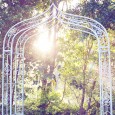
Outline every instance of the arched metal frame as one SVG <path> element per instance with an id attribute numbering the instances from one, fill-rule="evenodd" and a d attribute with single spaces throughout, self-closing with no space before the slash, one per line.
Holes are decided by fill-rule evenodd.
<path id="1" fill-rule="evenodd" d="M 30 38 L 35 36 L 37 34 L 41 34 L 40 27 L 40 26 L 47 25 L 47 26 L 50 31 L 53 27 L 57 25 L 61 25 L 66 28 L 76 30 L 83 31 L 81 32 L 87 33 L 95 37 L 98 41 L 99 64 L 99 69 L 100 89 L 100 115 L 112 115 L 112 82 L 111 75 L 110 54 L 110 45 L 108 35 L 106 29 L 98 22 L 92 19 L 82 16 L 75 15 L 66 13 L 59 11 L 57 7 L 53 4 L 42 14 L 29 19 L 25 20 L 16 24 L 12 27 L 9 30 L 6 34 L 4 39 L 3 46 L 3 51 L 2 72 L 2 115 L 14 115 L 12 114 L 19 115 L 23 115 L 24 113 L 24 67 L 25 69 L 24 60 L 24 48 L 26 43 Z"/>

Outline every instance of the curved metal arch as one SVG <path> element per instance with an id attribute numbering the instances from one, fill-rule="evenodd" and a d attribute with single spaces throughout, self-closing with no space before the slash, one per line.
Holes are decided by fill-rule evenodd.
<path id="1" fill-rule="evenodd" d="M 31 25 L 30 26 L 33 24 L 37 23 L 40 21 L 36 22 L 36 20 L 41 18 L 39 17 L 42 16 L 46 14 L 48 12 L 50 12 L 52 15 L 53 13 L 51 13 L 52 6 L 53 7 L 60 13 L 58 13 L 59 17 L 61 14 L 61 18 L 63 18 L 63 20 L 66 19 L 71 22 L 78 22 L 78 20 L 82 20 L 82 22 L 83 24 L 88 22 L 89 23 L 90 21 L 90 25 L 92 21 L 93 26 L 96 25 L 95 27 L 97 28 L 97 26 L 99 30 L 102 30 L 102 28 L 104 32 L 107 33 L 104 27 L 98 22 L 92 19 L 86 17 L 74 15 L 66 13 L 64 13 L 58 10 L 56 6 L 53 4 L 49 7 L 49 9 L 44 12 L 44 13 L 34 17 L 35 18 L 31 18 L 20 22 L 16 24 L 10 29 L 9 30 L 6 34 L 4 42 L 5 43 L 7 37 L 8 37 L 10 41 L 10 38 L 18 32 L 18 29 L 24 31 L 21 27 L 26 26 L 28 22 L 28 27 L 30 23 Z M 69 17 L 69 19 L 67 18 L 65 17 Z M 86 22 L 83 22 L 84 21 Z"/>
<path id="2" fill-rule="evenodd" d="M 81 16 L 77 16 L 70 14 L 64 13 L 58 10 L 56 6 L 53 4 L 51 6 L 47 11 L 40 15 L 30 19 L 20 22 L 12 27 L 7 33 L 5 37 L 4 43 L 6 40 L 6 39 L 9 35 L 10 33 L 9 41 L 10 43 L 11 35 L 14 35 L 11 37 L 15 38 L 13 37 L 17 37 L 15 36 L 21 32 L 25 31 L 25 29 L 20 29 L 22 30 L 18 32 L 18 31 L 17 27 L 17 25 L 19 29 L 20 25 L 21 27 L 27 25 L 27 24 L 24 24 L 28 21 L 31 21 L 29 22 L 28 22 L 28 26 L 30 22 L 33 26 L 35 24 L 34 21 L 32 20 L 35 20 L 39 17 L 39 19 L 41 15 L 42 16 L 48 12 L 49 11 L 50 12 L 52 7 L 56 7 L 54 8 L 58 11 L 58 15 L 61 16 L 62 19 L 58 19 L 60 18 L 58 16 L 57 19 L 62 21 L 64 22 L 62 23 L 66 22 L 64 23 L 70 23 L 68 22 L 73 23 L 75 24 L 77 21 L 77 26 L 85 27 L 84 24 L 86 23 L 87 25 L 90 21 L 90 28 L 86 27 L 86 28 L 92 31 L 93 29 L 95 31 L 94 27 L 95 28 L 97 29 L 95 33 L 97 33 L 98 36 L 97 30 L 99 30 L 100 33 L 102 28 L 104 32 L 102 33 L 106 32 L 107 33 L 103 26 L 101 24 L 94 20 L 86 17 Z M 15 33 L 11 32 L 15 30 L 14 29 L 17 29 L 17 30 L 14 31 L 17 33 Z M 78 20 L 81 20 L 83 21 L 80 21 L 78 24 Z M 65 19 L 68 21 L 64 21 Z M 93 27 L 91 27 L 92 25 L 93 23 Z M 74 17 L 74 21 L 73 19 Z M 35 22 L 38 23 L 36 21 Z M 96 23 L 96 27 L 95 25 Z M 106 35 L 105 33 L 104 35 Z M 68 17 L 70 18 L 67 18 Z M 81 22 L 83 23 L 80 23 Z M 31 28 L 31 25 L 30 26 Z"/>
<path id="3" fill-rule="evenodd" d="M 4 38 L 3 45 L 7 45 L 11 43 L 9 43 L 11 39 L 11 37 L 12 39 L 14 35 L 18 33 L 18 31 L 23 32 L 25 27 L 28 26 L 30 26 L 35 24 L 41 22 L 41 20 L 46 16 L 44 15 L 48 13 L 52 15 L 53 13 L 52 14 L 51 10 L 53 6 L 53 3 L 45 12 L 41 14 L 31 18 L 27 19 L 16 24 L 9 29 Z M 8 38 L 8 42 L 7 44 L 7 40 Z"/>
<path id="4" fill-rule="evenodd" d="M 18 23 L 11 28 L 6 34 L 3 44 L 3 58 L 2 67 L 3 65 L 2 74 L 2 115 L 4 115 L 4 110 L 6 111 L 5 114 L 8 114 L 8 110 L 10 111 L 10 115 L 12 115 L 12 98 L 13 87 L 15 87 L 15 92 L 16 94 L 17 77 L 16 79 L 18 65 L 17 65 L 15 65 L 15 79 L 13 82 L 14 77 L 13 76 L 13 70 L 14 62 L 17 64 L 17 58 L 21 58 L 19 63 L 23 63 L 19 68 L 21 73 L 17 76 L 20 76 L 22 80 L 22 92 L 21 96 L 22 98 L 20 102 L 21 106 L 19 111 L 21 115 L 23 115 L 24 108 L 23 107 L 24 93 L 23 89 L 24 81 L 23 82 L 24 76 L 24 70 L 23 72 L 24 66 L 24 52 L 23 47 L 24 45 L 28 38 L 29 40 L 28 34 L 25 33 L 29 31 L 31 31 L 39 25 L 44 23 L 44 24 L 53 19 L 56 20 L 63 25 L 65 25 L 71 29 L 78 30 L 80 30 L 96 37 L 98 41 L 99 62 L 100 84 L 100 114 L 103 115 L 108 114 L 112 115 L 112 95 L 111 76 L 110 57 L 110 51 L 109 40 L 106 29 L 99 23 L 96 21 L 92 19 L 85 17 L 81 16 L 77 16 L 59 11 L 57 7 L 53 4 L 44 13 L 40 15 L 24 21 Z M 54 12 L 51 12 L 52 7 L 53 8 L 58 12 L 55 15 Z M 13 52 L 14 47 L 13 47 L 16 42 L 16 51 L 16 52 Z M 43 21 L 42 21 L 48 13 L 49 17 Z M 13 113 L 17 114 L 17 108 L 15 105 L 15 112 Z M 18 45 L 21 41 L 22 46 Z M 18 49 L 19 47 L 21 51 L 17 51 Z M 16 56 L 15 60 L 13 56 L 14 55 Z M 108 83 L 105 82 L 105 80 L 108 80 Z M 18 97 L 15 97 L 15 101 L 16 99 Z M 6 93 L 6 97 L 5 95 L 4 93 Z M 10 96 L 10 100 L 8 99 Z"/>
<path id="5" fill-rule="evenodd" d="M 76 15 L 71 14 L 63 12 L 58 10 L 58 9 L 54 4 L 54 6 L 59 12 L 61 14 L 64 16 L 69 16 L 69 17 L 71 20 L 73 16 L 74 17 L 73 20 L 74 18 L 73 22 L 74 21 L 76 17 L 78 20 L 79 21 L 83 19 L 87 21 L 88 22 L 94 22 L 92 23 L 96 24 L 97 27 L 100 27 L 101 31 L 102 29 L 107 35 L 107 32 L 105 28 L 104 28 L 102 24 L 95 20 L 87 17 Z"/>
<path id="6" fill-rule="evenodd" d="M 37 29 L 35 28 L 40 29 L 39 27 L 42 25 L 49 24 L 55 20 L 54 19 L 48 20 L 42 23 L 37 24 L 31 27 L 25 29 L 25 30 L 20 36 L 17 41 L 18 44 L 21 40 L 21 44 L 22 42 L 22 41 L 29 37 L 31 35 L 31 31 L 33 30 L 34 31 L 33 34 L 37 32 L 39 30 L 34 30 Z M 50 26 L 52 26 L 51 24 Z M 29 32 L 30 34 L 28 34 Z M 23 46 L 23 45 L 22 44 L 22 46 Z"/>

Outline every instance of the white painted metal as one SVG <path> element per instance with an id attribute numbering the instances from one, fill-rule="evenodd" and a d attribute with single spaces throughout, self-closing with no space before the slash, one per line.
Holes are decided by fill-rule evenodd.
<path id="1" fill-rule="evenodd" d="M 53 27 L 57 25 L 61 25 L 66 28 L 70 29 L 77 30 L 84 32 L 96 37 L 98 41 L 99 62 L 99 68 L 100 88 L 100 115 L 112 115 L 112 84 L 111 75 L 110 54 L 110 47 L 109 40 L 106 29 L 98 22 L 92 19 L 83 16 L 79 16 L 62 12 L 63 11 L 59 11 L 57 7 L 53 4 L 52 4 L 49 9 L 42 14 L 34 17 L 30 19 L 25 20 L 14 25 L 6 34 L 3 44 L 3 51 L 2 72 L 2 115 L 14 115 L 12 114 L 19 115 L 24 115 L 24 48 L 27 41 L 38 32 L 40 34 L 41 32 L 37 30 L 39 29 L 41 25 L 45 25 L 46 24 L 48 26 L 49 30 Z M 58 13 L 51 12 L 51 9 L 56 9 L 54 10 Z M 55 21 L 57 23 L 52 23 Z"/>

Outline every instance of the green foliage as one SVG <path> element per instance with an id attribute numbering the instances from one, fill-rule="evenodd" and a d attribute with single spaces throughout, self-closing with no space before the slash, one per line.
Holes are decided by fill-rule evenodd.
<path id="1" fill-rule="evenodd" d="M 86 3 L 86 1 L 83 6 L 82 15 L 84 15 L 94 19 L 101 23 L 103 26 L 104 24 L 104 27 L 108 28 L 115 29 L 114 26 L 115 28 L 114 24 L 115 26 L 115 21 L 114 16 L 115 18 L 115 13 L 114 13 L 115 11 L 114 2 L 113 2 L 110 0 L 102 0 L 104 1 L 96 0 L 98 1 L 94 0 L 89 0 L 91 1 Z"/>
<path id="2" fill-rule="evenodd" d="M 33 100 L 31 97 L 26 99 L 25 102 L 26 107 L 25 105 L 25 111 L 27 112 L 24 112 L 28 115 L 30 112 L 35 114 L 35 113 L 39 111 L 40 113 L 40 111 L 43 112 L 43 111 L 47 113 L 50 113 L 55 114 L 57 112 L 62 111 L 62 107 L 64 109 L 63 105 L 65 105 L 58 102 L 60 102 L 60 94 L 53 91 L 54 92 L 50 92 L 48 95 L 46 92 L 42 91 L 38 93 L 37 91 L 36 95 L 38 95 L 37 98 L 33 98 Z"/>

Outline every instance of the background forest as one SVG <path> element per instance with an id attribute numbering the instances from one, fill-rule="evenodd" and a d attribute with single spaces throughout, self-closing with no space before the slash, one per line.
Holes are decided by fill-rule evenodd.
<path id="1" fill-rule="evenodd" d="M 27 43 L 25 47 L 25 78 L 24 82 L 25 82 L 24 86 L 25 90 L 24 96 L 25 108 L 25 115 L 85 115 L 99 115 L 99 94 L 98 61 L 98 51 L 97 40 L 93 37 L 87 34 L 77 31 L 71 30 L 67 30 L 63 28 L 58 30 L 58 38 L 56 42 L 55 52 L 53 56 L 50 52 L 45 54 L 41 52 L 35 45 L 36 39 L 30 39 Z M 72 6 L 72 0 L 53 0 L 57 5 L 62 4 L 60 9 L 64 11 L 65 5 L 67 9 L 66 12 L 89 17 L 94 19 L 101 23 L 107 30 L 109 35 L 111 48 L 111 61 L 113 85 L 113 114 L 115 115 L 115 31 L 114 33 L 115 27 L 115 0 L 81 0 L 77 3 Z M 2 86 L 1 83 L 2 79 L 1 75 L 2 65 L 2 43 L 5 35 L 9 28 L 18 22 L 28 18 L 30 18 L 45 11 L 50 5 L 50 1 L 46 0 L 0 0 L 0 105 L 1 103 L 1 96 L 2 98 L 1 91 Z"/>

